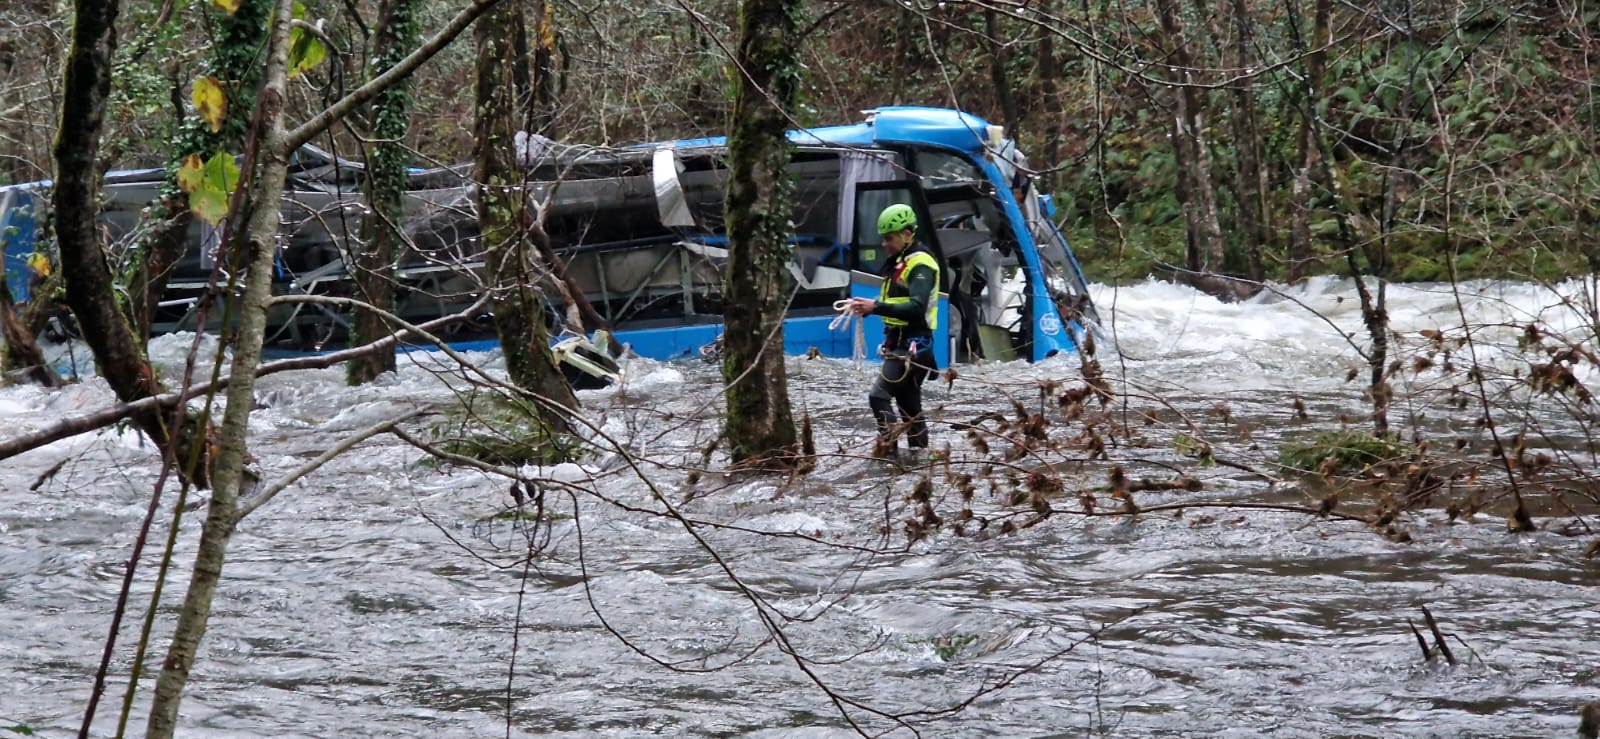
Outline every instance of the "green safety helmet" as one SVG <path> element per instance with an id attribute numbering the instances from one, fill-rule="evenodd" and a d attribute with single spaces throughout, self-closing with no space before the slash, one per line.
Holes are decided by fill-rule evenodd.
<path id="1" fill-rule="evenodd" d="M 878 230 L 880 235 L 885 235 L 903 230 L 916 228 L 916 216 L 912 208 L 905 204 L 893 204 L 884 209 L 878 218 Z"/>

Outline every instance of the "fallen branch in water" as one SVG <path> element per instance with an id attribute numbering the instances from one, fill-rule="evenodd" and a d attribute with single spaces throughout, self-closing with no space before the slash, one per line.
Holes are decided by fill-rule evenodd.
<path id="1" fill-rule="evenodd" d="M 1411 620 L 1407 618 L 1407 623 L 1415 636 L 1423 653 L 1425 662 L 1430 661 L 1437 655 L 1443 657 L 1448 665 L 1455 666 L 1458 662 L 1446 642 L 1445 636 L 1439 627 L 1437 621 L 1426 606 L 1421 607 L 1427 626 L 1434 639 L 1434 644 L 1430 647 L 1422 634 Z"/>
<path id="2" fill-rule="evenodd" d="M 1407 624 L 1414 636 L 1425 661 L 1431 661 L 1433 655 L 1429 647 L 1426 639 L 1411 620 L 1407 618 Z"/>
<path id="3" fill-rule="evenodd" d="M 1371 519 L 1357 515 L 1340 513 L 1335 511 L 1324 511 L 1318 508 L 1300 505 L 1247 502 L 1213 501 L 1191 501 L 1156 505 L 1143 508 L 1141 512 L 1150 513 L 1170 510 L 1179 511 L 1188 508 L 1220 508 L 1266 510 L 1272 510 L 1296 513 L 1302 513 L 1312 516 L 1337 519 L 1368 524 L 1373 524 Z M 1104 511 L 1091 514 L 1096 516 L 1123 515 L 1120 511 Z"/>
<path id="4" fill-rule="evenodd" d="M 1425 620 L 1435 640 L 1435 645 L 1439 652 L 1446 660 L 1448 664 L 1453 665 L 1457 664 L 1457 661 L 1447 645 L 1444 635 L 1441 631 L 1435 619 L 1426 606 L 1422 606 L 1421 610 L 1424 614 Z"/>

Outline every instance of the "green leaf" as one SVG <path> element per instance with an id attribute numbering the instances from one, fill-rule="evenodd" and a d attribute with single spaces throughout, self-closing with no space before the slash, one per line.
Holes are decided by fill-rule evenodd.
<path id="1" fill-rule="evenodd" d="M 202 165 L 198 154 L 186 157 L 178 172 L 178 185 L 190 195 L 191 211 L 208 224 L 218 224 L 226 217 L 230 200 L 239 180 L 240 172 L 232 154 L 218 152 Z"/>
<path id="2" fill-rule="evenodd" d="M 1493 133 L 1484 138 L 1483 145 L 1487 158 L 1497 158 L 1509 155 L 1518 148 L 1518 143 L 1507 133 Z"/>
<path id="3" fill-rule="evenodd" d="M 1338 100 L 1342 100 L 1351 105 L 1362 103 L 1364 95 L 1363 92 L 1352 86 L 1346 86 L 1333 91 L 1330 97 Z"/>
<path id="4" fill-rule="evenodd" d="M 289 56 L 289 77 L 293 78 L 314 67 L 326 58 L 327 52 L 325 45 L 315 34 L 303 26 L 306 9 L 302 3 L 296 2 L 293 11 L 296 24 L 291 30 Z"/>

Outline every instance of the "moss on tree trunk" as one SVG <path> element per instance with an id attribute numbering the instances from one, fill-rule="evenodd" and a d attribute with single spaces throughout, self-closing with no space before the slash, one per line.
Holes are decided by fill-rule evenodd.
<path id="1" fill-rule="evenodd" d="M 162 388 L 124 309 L 106 256 L 100 245 L 100 228 L 96 220 L 99 196 L 97 157 L 109 95 L 115 39 L 114 22 L 119 9 L 116 0 L 80 0 L 75 14 L 72 46 L 63 83 L 62 111 L 59 131 L 53 153 L 55 163 L 54 204 L 57 236 L 68 302 L 94 355 L 99 373 L 122 402 L 131 402 L 161 393 Z M 183 415 L 175 414 L 187 424 L 178 430 L 170 429 L 162 412 L 156 411 L 136 416 L 140 428 L 159 446 L 166 448 L 175 440 L 191 439 L 193 428 Z M 190 482 L 204 486 L 204 462 L 180 470 Z M 178 459 L 199 458 L 180 449 L 175 451 Z"/>
<path id="2" fill-rule="evenodd" d="M 367 154 L 367 188 L 368 210 L 363 220 L 364 245 L 356 251 L 355 281 L 360 297 L 380 311 L 393 312 L 395 301 L 395 255 L 402 242 L 403 209 L 409 159 L 405 142 L 412 105 L 407 81 L 403 81 L 377 94 L 372 101 L 372 141 Z M 375 36 L 371 78 L 392 67 L 417 46 L 416 0 L 385 0 Z M 351 385 L 368 382 L 380 375 L 397 369 L 394 351 L 372 353 L 351 361 L 347 368 L 347 379 Z M 376 311 L 357 309 L 351 322 L 352 344 L 365 344 L 385 337 L 393 330 Z"/>
<path id="3" fill-rule="evenodd" d="M 513 140 L 516 117 L 516 65 L 526 63 L 513 55 L 517 27 L 523 21 L 516 5 L 502 2 L 478 21 L 475 32 L 477 42 L 475 114 L 477 201 L 480 231 L 493 291 L 491 305 L 510 380 L 518 386 L 539 396 L 540 421 L 552 435 L 569 431 L 568 414 L 577 407 L 576 398 L 554 361 L 544 320 L 543 299 L 537 291 L 531 245 L 532 222 L 515 161 Z"/>
<path id="4" fill-rule="evenodd" d="M 724 281 L 725 324 L 723 370 L 727 411 L 725 433 L 734 461 L 763 466 L 793 457 L 797 440 L 787 389 L 782 322 L 790 297 L 786 264 L 791 260 L 789 184 L 786 174 L 791 151 L 785 133 L 799 90 L 798 38 L 802 3 L 798 0 L 746 0 L 741 7 L 737 68 L 747 75 L 738 82 L 732 128 L 729 137 L 729 172 L 726 207 L 729 259 Z"/>

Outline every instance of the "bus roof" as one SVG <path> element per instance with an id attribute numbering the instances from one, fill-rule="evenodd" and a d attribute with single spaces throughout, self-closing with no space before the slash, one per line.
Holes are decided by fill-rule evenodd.
<path id="1" fill-rule="evenodd" d="M 976 155 L 984 150 L 990 125 L 987 121 L 970 114 L 950 109 L 912 106 L 889 106 L 866 111 L 869 119 L 859 123 L 788 131 L 788 139 L 799 145 L 870 147 L 892 144 L 919 144 L 939 146 Z M 711 137 L 675 142 L 678 148 L 719 147 L 726 144 L 726 137 Z"/>

